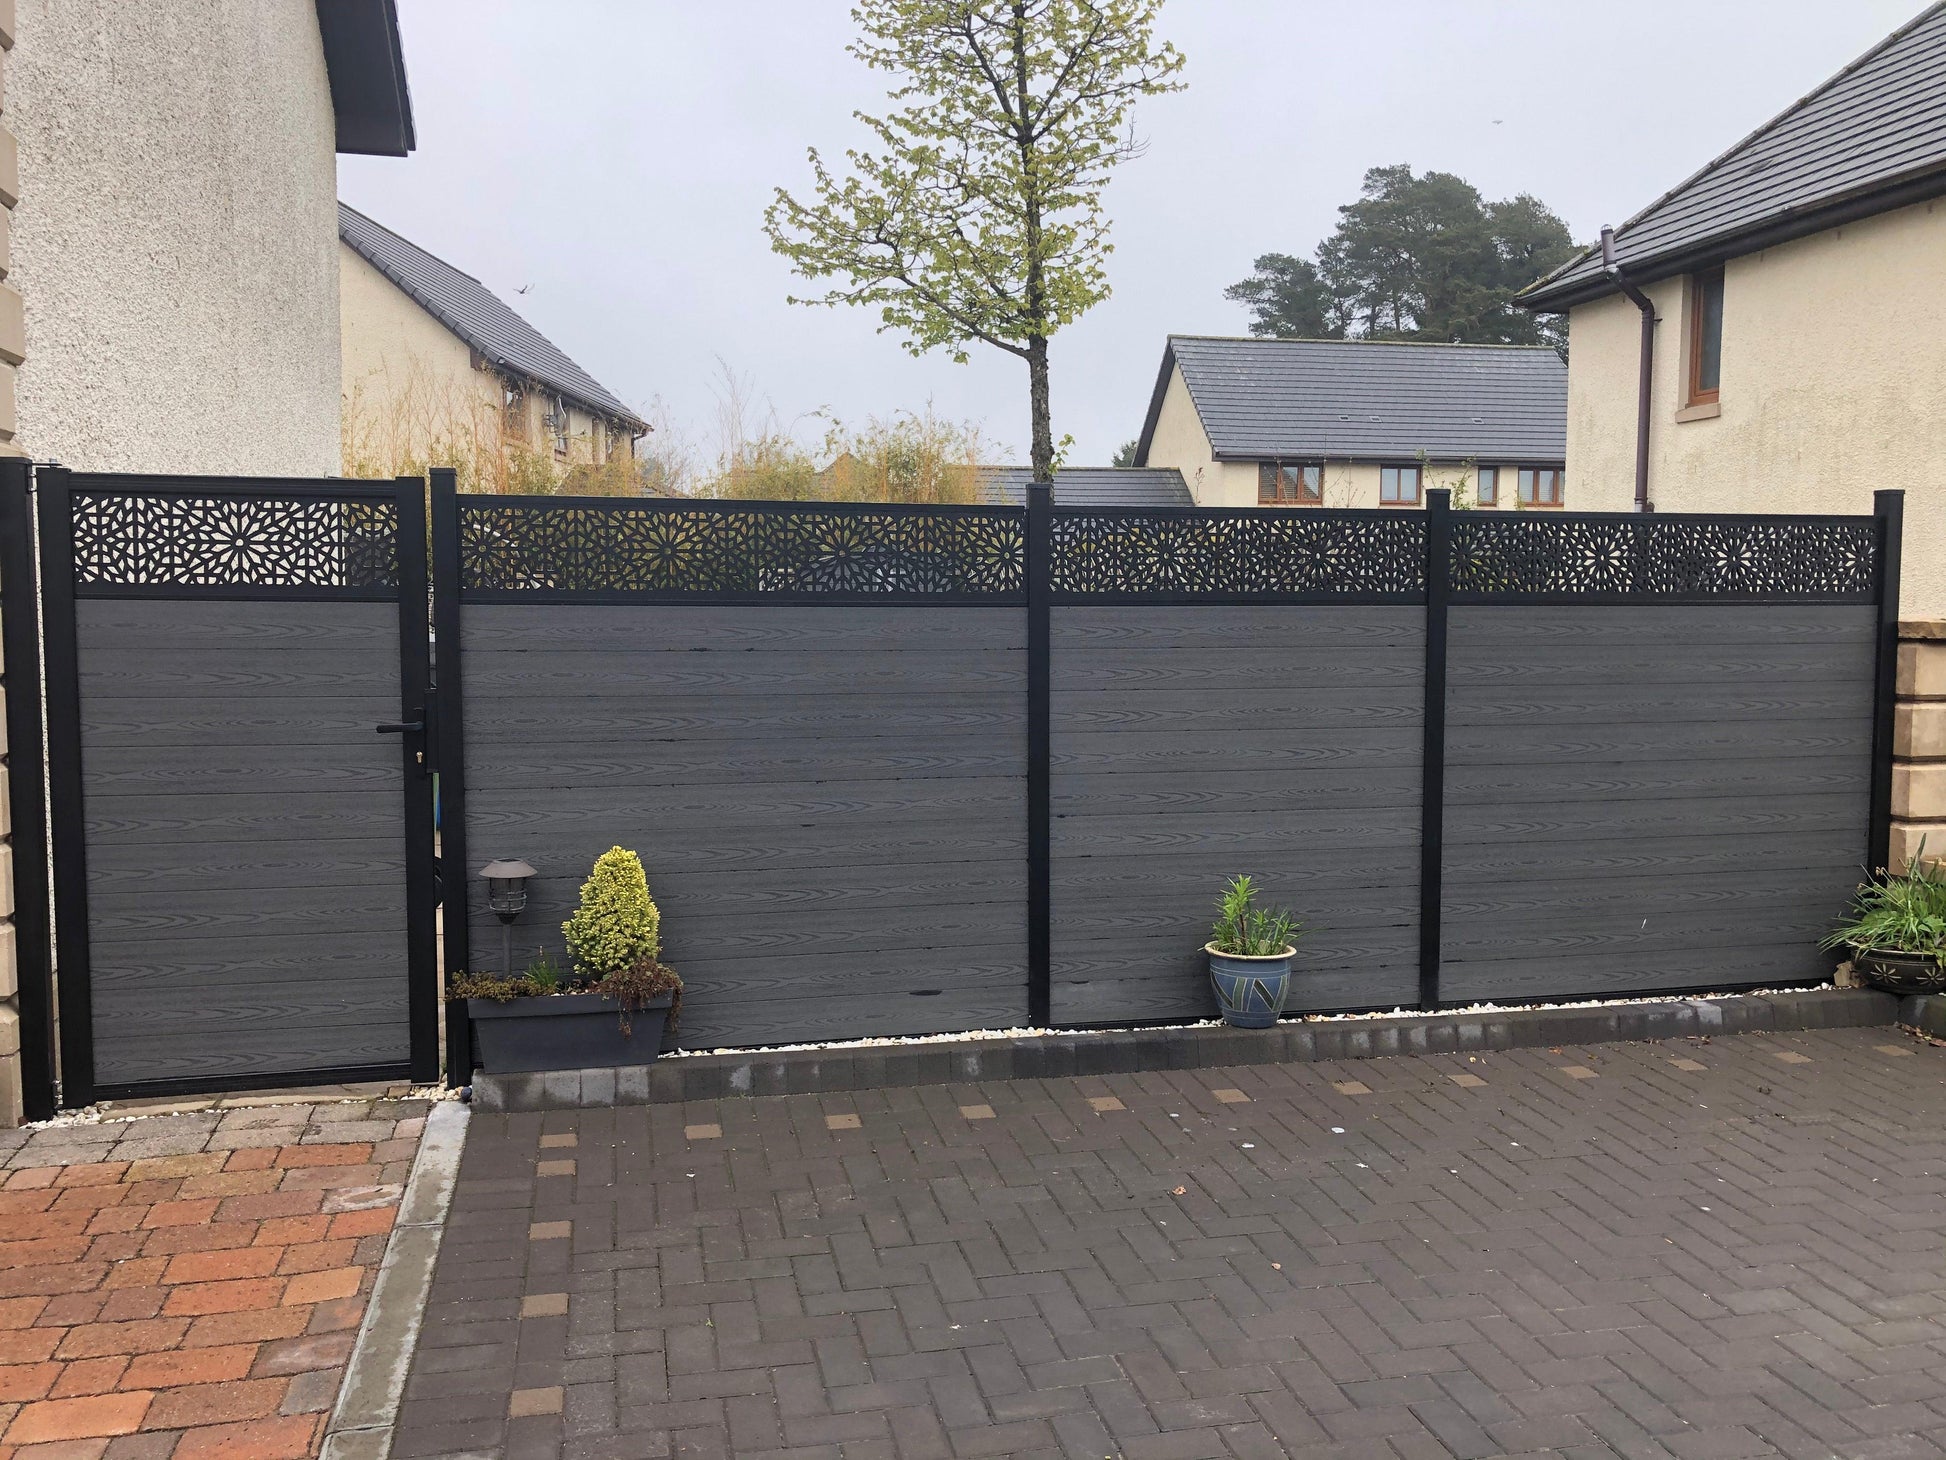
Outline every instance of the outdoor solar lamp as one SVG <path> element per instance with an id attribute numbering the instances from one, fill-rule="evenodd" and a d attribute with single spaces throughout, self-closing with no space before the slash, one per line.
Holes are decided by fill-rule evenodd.
<path id="1" fill-rule="evenodd" d="M 526 881 L 536 874 L 534 868 L 522 861 L 499 859 L 482 868 L 478 875 L 488 883 L 488 906 L 503 925 L 503 964 L 506 978 L 514 977 L 512 962 L 511 927 L 525 907 L 527 899 Z"/>

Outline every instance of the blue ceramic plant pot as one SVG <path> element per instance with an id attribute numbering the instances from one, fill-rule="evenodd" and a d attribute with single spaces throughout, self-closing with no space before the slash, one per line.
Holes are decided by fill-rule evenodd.
<path id="1" fill-rule="evenodd" d="M 1222 953 L 1212 945 L 1206 945 L 1212 984 L 1222 1017 L 1229 1025 L 1242 1028 L 1266 1028 L 1275 1024 L 1286 1003 L 1295 948 L 1288 948 L 1276 956 L 1250 957 Z"/>

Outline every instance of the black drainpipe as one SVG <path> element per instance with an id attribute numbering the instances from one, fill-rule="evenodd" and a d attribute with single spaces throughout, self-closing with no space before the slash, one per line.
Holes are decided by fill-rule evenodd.
<path id="1" fill-rule="evenodd" d="M 1654 304 L 1623 273 L 1615 258 L 1612 227 L 1603 226 L 1600 237 L 1602 262 L 1606 274 L 1641 313 L 1641 332 L 1634 496 L 1634 509 L 1638 512 L 1654 511 L 1649 495 L 1649 447 L 1656 317 Z"/>

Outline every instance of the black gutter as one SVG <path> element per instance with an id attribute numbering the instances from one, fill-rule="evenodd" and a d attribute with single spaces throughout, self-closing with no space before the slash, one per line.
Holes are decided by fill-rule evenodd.
<path id="1" fill-rule="evenodd" d="M 1654 303 L 1624 274 L 1615 260 L 1613 228 L 1604 226 L 1601 232 L 1601 250 L 1604 272 L 1641 313 L 1641 324 L 1634 494 L 1634 510 L 1643 513 L 1654 511 L 1649 495 L 1649 453 L 1656 316 Z"/>

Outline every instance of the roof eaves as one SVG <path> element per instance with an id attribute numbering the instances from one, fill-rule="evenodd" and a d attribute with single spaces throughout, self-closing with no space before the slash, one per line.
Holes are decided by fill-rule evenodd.
<path id="1" fill-rule="evenodd" d="M 1415 465 L 1422 459 L 1432 465 L 1472 460 L 1500 466 L 1526 465 L 1546 466 L 1562 463 L 1566 457 L 1561 453 L 1490 449 L 1483 451 L 1478 449 L 1434 451 L 1422 449 L 1415 451 L 1327 450 L 1322 447 L 1291 449 L 1277 451 L 1232 449 L 1212 452 L 1217 461 L 1248 464 L 1274 460 L 1289 462 L 1304 459 L 1361 464 Z"/>
<path id="2" fill-rule="evenodd" d="M 1746 149 L 1946 8 L 1946 0 L 1935 1 L 1824 81 L 1615 227 L 1614 234 L 1618 247 L 1624 243 L 1627 232 L 1701 180 L 1734 159 Z M 1553 299 L 1557 292 L 1546 288 L 1550 281 L 1561 279 L 1599 253 L 1593 245 L 1515 295 L 1513 301 L 1537 312 L 1551 312 L 1563 304 L 1541 302 Z M 1659 274 L 1650 272 L 1656 261 L 1621 259 L 1631 279 L 1647 282 L 1680 270 L 1671 269 Z M 1570 301 L 1579 303 L 1617 290 L 1604 274 L 1587 282 L 1597 287 Z M 1720 258 L 1752 250 L 1747 247 L 1717 254 Z M 1876 185 L 1859 196 L 1873 196 L 1882 185 Z M 1819 199 L 1819 207 L 1832 200 Z"/>
<path id="3" fill-rule="evenodd" d="M 583 407 L 592 414 L 606 420 L 618 420 L 630 425 L 639 434 L 650 431 L 649 423 L 616 404 L 597 400 L 558 382 L 542 381 L 529 370 L 508 358 L 482 337 L 465 321 L 429 295 L 379 253 L 361 246 L 359 239 L 340 228 L 340 240 L 453 334 L 500 372 L 532 382 Z M 338 207 L 427 257 L 491 294 L 480 281 L 340 200 Z"/>
<path id="4" fill-rule="evenodd" d="M 416 146 L 415 129 L 394 0 L 315 0 L 315 9 L 334 111 L 335 151 L 345 154 L 407 156 Z"/>
<path id="5" fill-rule="evenodd" d="M 1848 194 L 1833 195 L 1774 214 L 1749 227 L 1709 238 L 1699 243 L 1634 262 L 1624 270 L 1631 282 L 1646 284 L 1690 272 L 1946 194 L 1946 163 L 1931 163 L 1924 169 L 1897 179 L 1881 180 Z M 1513 302 L 1535 312 L 1558 312 L 1620 291 L 1605 272 L 1548 285 L 1563 269 L 1514 296 Z"/>
<path id="6" fill-rule="evenodd" d="M 1174 346 L 1175 336 L 1170 336 L 1165 346 L 1165 352 L 1138 442 L 1133 465 L 1139 468 L 1146 468 L 1154 434 L 1166 395 L 1169 381 L 1177 363 Z"/>

